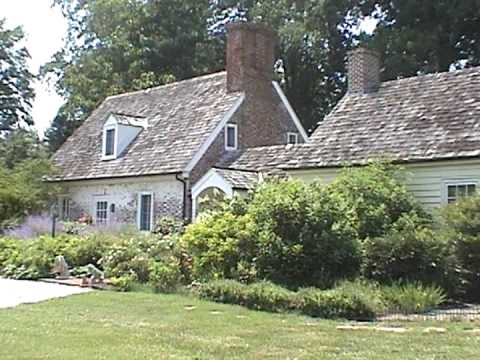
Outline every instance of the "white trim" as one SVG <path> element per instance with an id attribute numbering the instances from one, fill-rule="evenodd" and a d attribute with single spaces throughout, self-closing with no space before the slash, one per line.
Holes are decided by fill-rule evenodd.
<path id="1" fill-rule="evenodd" d="M 227 197 L 233 196 L 233 189 L 231 185 L 213 168 L 212 168 L 199 180 L 197 182 L 192 188 L 191 195 L 192 193 L 192 218 L 195 218 L 197 207 L 197 197 L 206 189 L 212 187 L 217 188 L 221 190 L 225 193 Z"/>
<path id="2" fill-rule="evenodd" d="M 150 212 L 150 233 L 153 229 L 154 223 L 154 196 L 153 192 L 145 191 L 141 192 L 139 192 L 137 196 L 137 227 L 140 231 L 141 217 L 141 200 L 142 196 L 146 195 L 150 195 L 151 197 Z"/>
<path id="3" fill-rule="evenodd" d="M 230 151 L 237 150 L 238 148 L 238 128 L 237 124 L 229 124 L 227 123 L 225 127 L 224 136 L 224 140 L 225 150 Z M 228 146 L 228 130 L 229 128 L 233 128 L 234 130 L 234 145 L 232 146 Z"/>
<path id="4" fill-rule="evenodd" d="M 241 96 L 227 113 L 207 139 L 200 148 L 185 168 L 184 173 L 185 176 L 188 177 L 188 175 L 193 169 L 201 159 L 224 128 L 226 124 L 230 121 L 233 116 L 241 106 L 245 98 L 245 94 L 242 94 Z"/>
<path id="5" fill-rule="evenodd" d="M 102 152 L 102 160 L 109 160 L 116 159 L 117 157 L 118 139 L 119 141 L 118 135 L 119 131 L 118 130 L 118 125 L 116 124 L 110 124 L 105 126 L 104 125 L 103 131 Z M 106 155 L 106 147 L 107 131 L 110 130 L 114 130 L 114 150 L 112 155 Z"/>
<path id="6" fill-rule="evenodd" d="M 287 144 L 289 144 L 293 145 L 298 144 L 298 133 L 291 132 L 287 132 Z M 291 136 L 295 137 L 295 141 L 292 143 L 289 141 Z"/>
<path id="7" fill-rule="evenodd" d="M 110 198 L 111 197 L 102 195 L 103 196 L 98 196 L 94 195 L 93 199 L 94 199 L 93 207 L 94 207 L 93 211 L 94 217 L 94 221 L 95 225 L 102 225 L 104 226 L 109 224 L 110 222 L 109 208 L 110 206 Z M 97 214 L 97 208 L 98 202 L 106 202 L 107 206 L 106 207 L 106 216 L 105 223 L 100 224 L 98 223 Z"/>
<path id="8" fill-rule="evenodd" d="M 275 89 L 280 97 L 289 114 L 296 126 L 305 142 L 309 142 L 309 138 L 298 117 L 291 105 L 282 89 L 278 83 L 279 82 L 273 81 L 273 85 Z"/>
<path id="9" fill-rule="evenodd" d="M 448 202 L 448 188 L 449 186 L 470 185 L 474 185 L 476 186 L 476 190 L 478 191 L 479 181 L 478 179 L 466 178 L 460 178 L 458 179 L 444 179 L 441 183 L 442 188 L 441 191 L 441 199 L 442 203 L 447 204 Z"/>

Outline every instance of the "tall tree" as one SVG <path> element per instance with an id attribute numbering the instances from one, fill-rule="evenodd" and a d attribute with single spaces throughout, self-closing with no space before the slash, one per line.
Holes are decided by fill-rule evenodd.
<path id="1" fill-rule="evenodd" d="M 13 130 L 26 125 L 33 125 L 33 121 L 30 114 L 31 107 L 34 96 L 32 85 L 34 77 L 28 69 L 27 62 L 29 55 L 27 49 L 18 45 L 24 37 L 24 33 L 20 27 L 10 29 L 6 29 L 4 19 L 0 19 L 0 134 Z"/>
<path id="2" fill-rule="evenodd" d="M 55 0 L 56 4 L 61 7 L 69 23 L 66 49 L 56 54 L 52 61 L 44 66 L 42 70 L 43 75 L 53 74 L 57 76 L 56 88 L 67 100 L 57 116 L 53 125 L 47 132 L 47 136 L 53 149 L 59 146 L 77 125 L 107 96 L 129 91 L 141 89 L 191 77 L 223 68 L 223 52 L 221 40 L 209 35 L 207 28 L 209 0 Z"/>
<path id="3" fill-rule="evenodd" d="M 398 77 L 412 76 L 418 73 L 427 73 L 447 71 L 452 68 L 460 68 L 480 65 L 480 0 L 366 0 L 363 5 L 363 15 L 371 14 L 379 21 L 378 25 L 371 38 L 367 39 L 369 46 L 379 49 L 384 61 L 384 80 L 394 79 Z"/>

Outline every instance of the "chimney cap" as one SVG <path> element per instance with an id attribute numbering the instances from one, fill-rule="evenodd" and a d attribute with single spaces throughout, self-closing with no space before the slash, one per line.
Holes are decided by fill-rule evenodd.
<path id="1" fill-rule="evenodd" d="M 365 53 L 369 53 L 367 54 L 372 55 L 380 59 L 380 53 L 376 50 L 365 47 L 367 46 L 361 45 L 357 47 L 348 51 L 347 54 L 349 57 L 354 54 Z"/>
<path id="2" fill-rule="evenodd" d="M 277 37 L 277 33 L 269 26 L 268 25 L 263 23 L 243 22 L 234 22 L 226 25 L 226 28 L 227 32 L 231 32 L 239 30 L 257 32 L 263 33 L 265 35 L 275 38 Z"/>

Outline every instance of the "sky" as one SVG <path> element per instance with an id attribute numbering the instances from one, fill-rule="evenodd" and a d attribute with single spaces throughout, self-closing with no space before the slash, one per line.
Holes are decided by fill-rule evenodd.
<path id="1" fill-rule="evenodd" d="M 30 70 L 35 74 L 38 73 L 40 66 L 49 61 L 53 54 L 62 48 L 64 44 L 63 40 L 66 34 L 68 24 L 58 8 L 51 8 L 53 0 L 0 0 L 0 18 L 6 18 L 6 27 L 11 28 L 18 26 L 22 26 L 26 36 L 24 43 L 22 45 L 26 46 L 31 56 L 29 63 Z M 49 86 L 45 83 L 36 80 L 34 87 L 36 94 L 36 98 L 33 106 L 32 113 L 36 128 L 41 136 L 55 116 L 59 107 L 63 104 L 63 99 L 55 93 L 53 86 Z"/>

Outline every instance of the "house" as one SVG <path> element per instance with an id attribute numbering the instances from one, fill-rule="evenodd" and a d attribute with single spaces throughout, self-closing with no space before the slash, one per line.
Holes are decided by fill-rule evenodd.
<path id="1" fill-rule="evenodd" d="M 373 159 L 388 158 L 406 167 L 410 175 L 406 185 L 425 207 L 432 208 L 474 193 L 480 185 L 480 68 L 417 76 L 393 81 L 381 82 L 381 59 L 375 52 L 362 48 L 354 50 L 349 54 L 347 93 L 309 139 L 279 85 L 273 79 L 275 34 L 263 25 L 242 23 L 228 26 L 226 71 L 150 89 L 107 98 L 55 154 L 54 161 L 61 171 L 58 179 L 66 189 L 61 201 L 62 215 L 76 217 L 81 213 L 88 213 L 98 225 L 115 221 L 136 223 L 141 230 L 150 230 L 155 220 L 165 215 L 189 219 L 202 210 L 202 199 L 244 192 L 253 187 L 266 173 L 280 172 L 308 181 L 331 181 L 345 165 L 361 166 Z"/>
<path id="2" fill-rule="evenodd" d="M 349 53 L 348 80 L 348 92 L 314 132 L 308 143 L 291 147 L 271 146 L 247 149 L 235 158 L 223 162 L 221 166 L 233 170 L 255 169 L 265 172 L 273 169 L 282 170 L 290 175 L 309 182 L 317 179 L 327 182 L 333 180 L 342 166 L 349 165 L 362 165 L 373 159 L 386 158 L 403 165 L 409 173 L 406 186 L 425 207 L 431 209 L 474 193 L 480 185 L 480 67 L 436 74 L 424 75 L 384 82 L 380 82 L 381 60 L 375 52 L 361 48 Z"/>
<path id="3" fill-rule="evenodd" d="M 107 224 L 113 222 L 136 223 L 140 230 L 151 230 L 156 219 L 166 215 L 189 219 L 197 207 L 197 199 L 217 186 L 228 190 L 228 194 L 245 191 L 258 179 L 257 173 L 251 169 L 240 170 L 224 169 L 210 172 L 217 163 L 236 157 L 248 148 L 263 146 L 305 143 L 308 137 L 278 83 L 273 81 L 274 53 L 276 38 L 274 32 L 261 24 L 231 24 L 227 30 L 226 71 L 136 92 L 108 97 L 84 122 L 53 156 L 53 160 L 59 171 L 58 176 L 52 180 L 63 184 L 64 192 L 59 201 L 61 216 L 65 218 L 76 218 L 87 215 L 97 224 Z"/>

